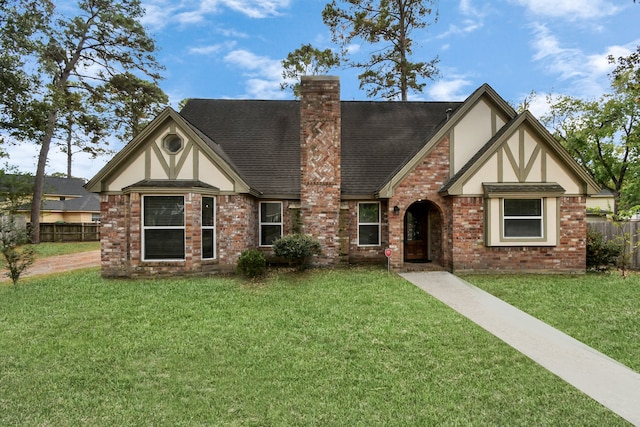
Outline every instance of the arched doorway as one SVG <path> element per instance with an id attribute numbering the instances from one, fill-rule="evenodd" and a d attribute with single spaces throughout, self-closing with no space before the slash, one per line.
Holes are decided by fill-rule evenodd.
<path id="1" fill-rule="evenodd" d="M 419 201 L 414 203 L 407 209 L 404 219 L 404 261 L 409 263 L 442 262 L 442 222 L 440 212 L 436 205 L 428 201 Z"/>

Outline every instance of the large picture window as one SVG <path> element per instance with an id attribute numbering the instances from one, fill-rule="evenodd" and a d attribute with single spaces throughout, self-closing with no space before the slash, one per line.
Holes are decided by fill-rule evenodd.
<path id="1" fill-rule="evenodd" d="M 503 199 L 503 230 L 505 238 L 539 238 L 543 237 L 543 218 L 542 199 Z"/>
<path id="2" fill-rule="evenodd" d="M 371 203 L 358 203 L 358 244 L 361 246 L 376 246 L 380 245 L 380 224 L 381 220 L 380 203 L 376 202 Z"/>
<path id="3" fill-rule="evenodd" d="M 260 235 L 260 246 L 271 246 L 274 241 L 282 237 L 282 202 L 260 202 L 260 209 L 259 217 L 260 227 L 259 231 Z"/>
<path id="4" fill-rule="evenodd" d="M 215 198 L 211 197 L 202 197 L 202 214 L 201 218 L 202 222 L 202 259 L 214 259 L 216 255 L 215 250 Z"/>
<path id="5" fill-rule="evenodd" d="M 185 227 L 184 196 L 143 196 L 143 260 L 183 260 L 185 256 Z"/>

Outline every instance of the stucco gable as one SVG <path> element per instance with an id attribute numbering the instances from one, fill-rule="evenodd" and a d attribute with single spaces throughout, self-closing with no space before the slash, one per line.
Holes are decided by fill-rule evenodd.
<path id="1" fill-rule="evenodd" d="M 489 116 L 493 117 L 494 123 L 503 123 L 516 116 L 515 110 L 489 85 L 485 83 L 467 98 L 460 107 L 454 110 L 448 120 L 442 124 L 438 130 L 432 134 L 419 151 L 409 158 L 394 171 L 375 194 L 381 198 L 389 198 L 393 196 L 395 188 L 403 181 L 444 138 L 453 139 L 454 129 L 480 108 L 485 107 L 489 110 Z M 475 147 L 474 152 L 482 147 L 485 141 L 477 141 Z M 495 125 L 488 124 L 490 132 L 495 133 L 497 128 Z M 455 146 L 451 144 L 451 157 L 455 151 Z M 453 168 L 455 162 L 450 162 Z M 454 175 L 454 169 L 450 174 Z"/>
<path id="2" fill-rule="evenodd" d="M 558 182 L 566 189 L 568 194 L 597 194 L 600 188 L 591 177 L 533 116 L 530 112 L 525 111 L 504 125 L 443 187 L 439 192 L 444 195 L 478 195 L 483 193 L 482 184 L 488 182 L 500 183 L 505 182 L 523 183 L 532 182 Z"/>
<path id="3" fill-rule="evenodd" d="M 251 188 L 240 175 L 222 149 L 187 122 L 171 108 L 167 108 L 156 117 L 143 131 L 111 159 L 85 186 L 91 192 L 119 193 L 125 188 L 143 180 L 196 180 L 219 189 L 223 192 L 252 193 Z M 163 148 L 163 139 L 169 135 L 177 135 L 182 141 L 182 146 L 174 154 Z"/>

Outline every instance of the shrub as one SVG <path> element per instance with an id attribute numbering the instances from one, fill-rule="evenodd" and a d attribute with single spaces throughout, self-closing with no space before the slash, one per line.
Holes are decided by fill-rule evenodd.
<path id="1" fill-rule="evenodd" d="M 262 275 L 266 269 L 266 260 L 263 252 L 257 249 L 249 249 L 242 252 L 238 260 L 237 271 L 243 275 L 252 278 Z"/>
<path id="2" fill-rule="evenodd" d="M 275 255 L 286 259 L 299 270 L 303 270 L 308 266 L 310 258 L 314 255 L 321 255 L 321 247 L 319 242 L 311 237 L 298 233 L 285 236 L 275 241 L 273 245 L 273 250 Z"/>
<path id="3" fill-rule="evenodd" d="M 4 265 L 7 270 L 6 276 L 10 278 L 14 286 L 17 285 L 19 279 L 23 272 L 29 268 L 33 263 L 35 259 L 35 249 L 31 246 L 26 245 L 28 240 L 26 229 L 17 225 L 14 215 L 0 216 L 0 252 L 4 259 Z"/>
<path id="4" fill-rule="evenodd" d="M 622 254 L 623 248 L 621 243 L 613 240 L 605 241 L 603 235 L 599 232 L 588 227 L 587 230 L 587 269 L 598 271 L 605 271 L 611 266 L 615 266 Z"/>

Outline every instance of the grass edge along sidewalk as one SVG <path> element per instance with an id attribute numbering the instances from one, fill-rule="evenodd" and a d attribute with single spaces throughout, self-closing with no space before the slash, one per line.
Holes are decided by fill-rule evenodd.
<path id="1" fill-rule="evenodd" d="M 84 270 L 53 277 L 29 279 L 21 288 L 0 287 L 0 376 L 0 424 L 21 425 L 292 425 L 629 425 L 622 419 L 455 312 L 397 276 L 379 270 L 361 269 L 287 274 L 274 273 L 264 281 L 247 283 L 235 278 L 133 280 L 103 280 L 95 270 Z"/>

